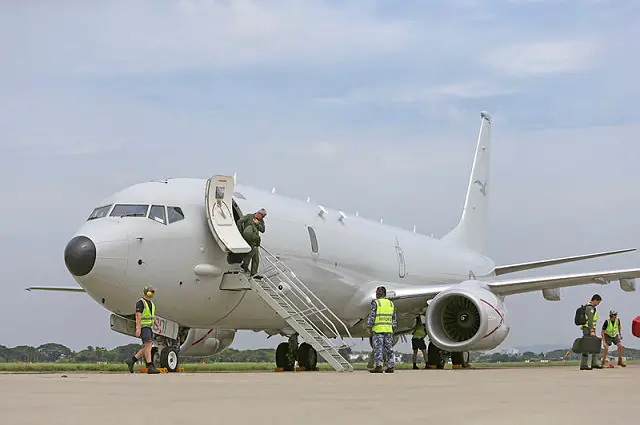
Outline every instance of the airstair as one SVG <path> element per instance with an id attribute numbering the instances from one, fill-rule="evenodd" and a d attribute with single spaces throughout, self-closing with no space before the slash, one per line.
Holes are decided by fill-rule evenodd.
<path id="1" fill-rule="evenodd" d="M 261 268 L 259 272 L 262 278 L 248 278 L 236 270 L 224 275 L 219 289 L 226 290 L 255 290 L 266 303 L 281 317 L 287 322 L 290 327 L 337 371 L 353 371 L 353 367 L 337 350 L 347 347 L 334 322 L 344 328 L 343 336 L 352 338 L 345 324 L 281 261 L 261 246 Z M 207 180 L 205 191 L 205 213 L 209 227 L 217 243 L 223 251 L 239 255 L 249 253 L 251 249 L 238 230 L 233 212 L 235 177 L 223 175 L 215 175 Z M 335 344 L 331 339 L 343 340 Z"/>
<path id="2" fill-rule="evenodd" d="M 348 346 L 342 338 L 334 322 L 338 323 L 344 330 L 344 334 L 349 338 L 352 338 L 345 324 L 281 261 L 264 248 L 260 246 L 261 252 L 260 261 L 263 266 L 259 272 L 260 278 L 253 278 L 249 279 L 253 288 L 270 307 L 291 326 L 305 342 L 309 344 L 337 371 L 354 371 L 353 366 L 337 351 Z M 341 343 L 334 343 L 331 339 L 339 339 Z"/>

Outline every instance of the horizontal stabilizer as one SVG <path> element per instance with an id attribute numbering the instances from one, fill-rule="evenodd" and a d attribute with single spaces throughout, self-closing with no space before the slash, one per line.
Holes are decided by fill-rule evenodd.
<path id="1" fill-rule="evenodd" d="M 25 289 L 28 291 L 36 290 L 43 291 L 70 292 L 85 292 L 83 288 L 79 287 L 59 287 L 39 286 L 32 286 Z"/>
<path id="2" fill-rule="evenodd" d="M 635 251 L 635 247 L 630 249 L 627 249 L 597 253 L 568 257 L 524 263 L 515 264 L 495 267 L 494 271 L 496 276 L 511 273 L 527 270 L 544 267 L 589 259 L 611 255 L 628 252 Z"/>

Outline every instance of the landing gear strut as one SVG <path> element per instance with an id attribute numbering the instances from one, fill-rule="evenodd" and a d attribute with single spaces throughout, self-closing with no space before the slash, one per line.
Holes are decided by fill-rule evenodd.
<path id="1" fill-rule="evenodd" d="M 289 337 L 288 342 L 284 342 L 278 345 L 276 352 L 276 366 L 286 371 L 293 371 L 295 367 L 295 361 L 298 360 L 298 365 L 306 370 L 317 370 L 317 352 L 311 345 L 305 342 L 298 346 L 298 334 L 294 334 Z"/>

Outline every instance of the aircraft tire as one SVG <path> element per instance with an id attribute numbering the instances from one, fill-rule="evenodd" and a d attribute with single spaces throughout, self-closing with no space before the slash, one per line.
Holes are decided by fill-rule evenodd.
<path id="1" fill-rule="evenodd" d="M 279 344 L 276 350 L 276 367 L 281 368 L 287 371 L 293 370 L 295 365 L 295 361 L 291 362 L 288 357 L 288 352 L 289 344 L 286 342 L 284 342 Z"/>
<path id="2" fill-rule="evenodd" d="M 153 346 L 151 350 L 151 356 L 152 362 L 156 368 L 159 368 L 163 366 L 161 366 L 160 355 L 157 347 Z"/>
<path id="3" fill-rule="evenodd" d="M 299 347 L 297 352 L 298 364 L 306 370 L 317 370 L 317 351 L 308 343 L 304 342 Z"/>
<path id="4" fill-rule="evenodd" d="M 464 353 L 462 352 L 453 352 L 451 353 L 451 357 L 452 365 L 455 366 L 459 366 L 464 367 Z"/>
<path id="5" fill-rule="evenodd" d="M 178 351 L 174 348 L 170 347 L 166 347 L 161 350 L 160 356 L 160 363 L 162 368 L 166 368 L 170 372 L 176 372 L 179 366 L 179 358 Z"/>
<path id="6" fill-rule="evenodd" d="M 435 367 L 437 369 L 444 369 L 445 361 L 442 356 L 440 349 L 431 342 L 429 342 L 427 355 L 428 357 L 427 361 L 427 365 L 431 368 Z"/>

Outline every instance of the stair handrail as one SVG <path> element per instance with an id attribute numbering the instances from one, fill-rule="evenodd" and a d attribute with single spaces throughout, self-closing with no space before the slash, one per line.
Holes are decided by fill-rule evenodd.
<path id="1" fill-rule="evenodd" d="M 325 326 L 332 328 L 337 338 L 344 340 L 346 338 L 353 339 L 353 338 L 348 328 L 342 320 L 312 291 L 295 274 L 283 261 L 279 259 L 265 248 L 261 245 L 260 248 L 266 254 L 265 257 L 271 265 L 277 269 L 289 282 L 294 293 L 298 291 L 308 299 L 310 298 L 315 299 L 321 308 L 316 307 L 317 311 L 314 313 L 323 317 L 326 321 Z M 345 329 L 346 336 L 342 337 L 338 331 L 334 323 L 324 314 L 323 310 L 329 312 L 332 317 Z M 294 295 L 304 304 L 310 302 L 296 294 Z M 286 271 L 281 270 L 278 266 L 282 266 Z M 316 326 L 312 321 L 311 323 L 315 328 Z M 294 304 L 294 308 L 299 309 Z M 343 345 L 349 346 L 347 343 Z M 286 294 L 281 294 L 286 297 Z M 312 301 L 310 304 L 314 304 Z"/>

